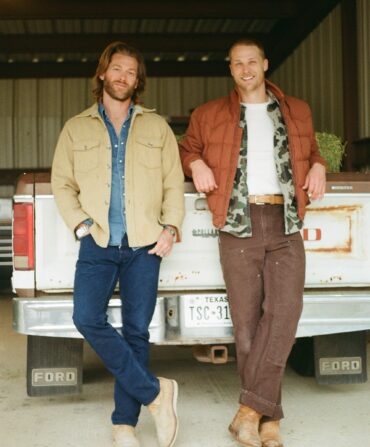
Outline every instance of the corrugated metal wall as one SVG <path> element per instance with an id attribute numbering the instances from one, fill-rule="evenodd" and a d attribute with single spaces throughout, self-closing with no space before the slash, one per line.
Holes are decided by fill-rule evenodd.
<path id="1" fill-rule="evenodd" d="M 80 112 L 93 102 L 90 79 L 21 79 L 17 80 L 0 80 L 0 168 L 17 168 L 50 167 L 57 139 L 64 122 L 70 117 Z M 208 100 L 227 94 L 233 85 L 230 78 L 170 78 L 149 78 L 145 94 L 143 98 L 146 106 L 150 108 L 156 108 L 159 113 L 166 116 L 187 116 L 194 107 Z M 0 187 L 0 197 L 8 197 L 12 195 L 13 187 Z"/>
<path id="2" fill-rule="evenodd" d="M 19 79 L 15 80 L 0 80 L 0 168 L 25 168 L 50 167 L 56 142 L 63 123 L 70 117 L 84 109 L 92 100 L 90 93 L 90 81 L 86 79 Z M 13 193 L 14 187 L 1 186 L 0 191 L 0 197 L 10 197 Z"/>
<path id="3" fill-rule="evenodd" d="M 0 168 L 11 168 L 43 167 L 50 166 L 56 141 L 61 128 L 65 121 L 91 104 L 92 100 L 90 79 L 54 79 L 20 80 L 0 80 Z M 312 108 L 316 130 L 329 131 L 343 136 L 343 117 L 341 39 L 340 7 L 337 7 L 285 62 L 271 77 L 286 93 L 300 97 L 308 101 Z M 150 78 L 144 99 L 146 107 L 155 107 L 161 115 L 174 116 L 188 115 L 191 109 L 210 99 L 227 94 L 232 86 L 232 81 L 228 78 L 195 78 Z M 359 69 L 361 132 L 361 137 L 370 136 L 370 72 L 369 68 L 370 34 L 370 11 L 369 0 L 357 0 L 358 4 Z M 8 187 L 0 187 L 0 197 L 11 196 L 13 189 Z"/>
<path id="4" fill-rule="evenodd" d="M 90 95 L 89 80 L 81 79 L 53 79 L 21 80 L 0 80 L 0 168 L 46 167 L 50 166 L 56 140 L 63 124 L 66 120 L 86 107 L 92 100 Z"/>
<path id="5" fill-rule="evenodd" d="M 145 94 L 143 98 L 146 106 L 156 108 L 159 113 L 166 116 L 188 116 L 193 108 L 207 101 L 227 94 L 234 84 L 230 78 L 195 77 L 179 78 L 169 77 L 167 78 L 149 78 Z"/>
<path id="6" fill-rule="evenodd" d="M 370 53 L 370 0 L 357 0 L 358 39 L 359 77 L 359 103 L 360 111 L 359 115 L 360 119 L 359 128 L 359 138 L 370 137 Z"/>
<path id="7" fill-rule="evenodd" d="M 311 105 L 315 129 L 319 131 L 329 131 L 343 137 L 343 125 L 342 64 L 341 31 L 341 14 L 339 5 L 331 13 L 272 75 L 271 80 L 279 85 L 285 93 L 304 99 Z"/>

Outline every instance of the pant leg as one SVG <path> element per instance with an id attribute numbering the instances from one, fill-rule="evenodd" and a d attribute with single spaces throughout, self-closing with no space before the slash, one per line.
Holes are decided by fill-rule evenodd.
<path id="1" fill-rule="evenodd" d="M 242 389 L 244 386 L 243 380 L 245 367 L 247 360 L 257 329 L 259 321 L 262 315 L 263 291 L 263 281 L 264 249 L 257 236 L 254 239 L 238 238 L 224 232 L 219 232 L 219 241 L 220 259 L 227 291 L 231 317 L 233 324 L 235 344 L 236 348 L 238 372 L 241 380 Z"/>
<path id="2" fill-rule="evenodd" d="M 302 240 L 296 239 L 287 242 L 277 249 L 266 254 L 266 261 L 264 272 L 265 297 L 263 307 L 263 315 L 260 321 L 245 367 L 243 380 L 244 386 L 241 396 L 241 402 L 256 409 L 261 413 L 275 419 L 279 419 L 283 417 L 281 405 L 281 382 L 288 356 L 294 341 L 296 330 L 302 307 L 303 278 L 304 274 L 302 268 L 303 260 L 301 255 Z"/>
<path id="3" fill-rule="evenodd" d="M 237 238 L 220 232 L 220 253 L 231 310 L 234 328 L 234 333 L 238 357 L 238 368 L 242 384 L 240 402 L 253 408 L 265 416 L 265 419 L 279 419 L 283 417 L 281 405 L 281 382 L 287 358 L 294 340 L 296 329 L 301 311 L 304 280 L 304 249 L 300 233 L 286 236 L 284 232 L 283 207 L 277 206 L 256 206 L 251 206 L 251 211 L 253 234 L 252 238 Z M 249 318 L 244 314 L 248 312 Z"/>
<path id="4" fill-rule="evenodd" d="M 159 270 L 161 258 L 155 255 L 149 255 L 148 250 L 152 247 L 144 247 L 134 251 L 123 244 L 122 249 L 122 265 L 119 277 L 122 306 L 122 321 L 123 325 L 122 332 L 125 339 L 130 346 L 135 355 L 136 359 L 144 368 L 148 368 L 149 352 L 149 327 L 156 306 Z M 112 415 L 112 424 L 126 424 L 136 426 L 138 419 L 142 403 L 126 392 L 117 380 L 115 386 L 115 409 Z"/>
<path id="5" fill-rule="evenodd" d="M 107 306 L 119 274 L 121 262 L 121 255 L 118 247 L 111 247 L 103 248 L 98 246 L 90 235 L 81 240 L 79 256 L 76 268 L 74 292 L 74 310 L 73 319 L 77 328 L 100 357 L 107 368 L 114 376 L 126 393 L 133 397 L 142 404 L 146 405 L 153 401 L 159 393 L 158 379 L 139 363 L 134 352 L 127 341 L 107 322 Z"/>

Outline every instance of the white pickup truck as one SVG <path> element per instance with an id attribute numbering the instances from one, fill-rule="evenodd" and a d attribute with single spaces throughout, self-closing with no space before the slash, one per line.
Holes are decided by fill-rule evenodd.
<path id="1" fill-rule="evenodd" d="M 367 380 L 366 363 L 366 332 L 370 326 L 370 174 L 341 173 L 328 175 L 327 191 L 323 200 L 308 206 L 303 234 L 307 259 L 304 307 L 299 324 L 293 362 L 298 368 L 314 358 L 316 379 L 322 383 L 338 383 L 359 382 Z M 27 386 L 29 395 L 68 393 L 82 390 L 82 341 L 72 322 L 72 294 L 75 265 L 79 244 L 64 223 L 56 207 L 50 187 L 50 175 L 46 173 L 24 174 L 18 182 L 13 204 L 13 270 L 12 281 L 14 292 L 14 328 L 17 332 L 28 335 Z M 195 192 L 191 183 L 185 183 L 186 216 L 183 227 L 183 241 L 175 246 L 171 256 L 163 260 L 160 273 L 157 308 L 150 328 L 151 341 L 156 344 L 189 345 L 204 345 L 211 360 L 221 363 L 227 360 L 227 345 L 233 342 L 233 333 L 224 283 L 218 257 L 217 231 L 213 227 L 204 195 Z M 109 321 L 119 329 L 121 322 L 119 298 L 112 296 L 109 307 Z"/>

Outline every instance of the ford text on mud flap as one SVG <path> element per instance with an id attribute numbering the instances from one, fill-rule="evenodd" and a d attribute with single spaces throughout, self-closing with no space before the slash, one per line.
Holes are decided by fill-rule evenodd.
<path id="1" fill-rule="evenodd" d="M 332 358 L 320 358 L 319 366 L 321 375 L 327 375 L 354 374 L 358 374 L 362 373 L 362 357 L 334 357 Z"/>
<path id="2" fill-rule="evenodd" d="M 329 334 L 350 333 L 369 330 L 370 323 L 370 231 L 370 175 L 330 175 L 325 200 L 309 205 L 303 233 L 305 244 L 307 263 L 303 313 L 299 324 L 297 337 L 315 337 Z M 24 175 L 18 184 L 14 200 L 13 238 L 14 252 L 13 287 L 17 295 L 14 301 L 14 327 L 18 332 L 44 339 L 51 337 L 73 340 L 80 337 L 72 322 L 72 292 L 75 266 L 79 245 L 60 217 L 51 192 L 49 174 Z M 215 344 L 229 343 L 234 339 L 222 273 L 218 258 L 218 235 L 212 224 L 204 195 L 195 193 L 190 184 L 185 184 L 186 213 L 183 228 L 183 241 L 175 246 L 171 256 L 163 260 L 160 272 L 157 309 L 150 328 L 151 341 L 158 344 Z M 113 296 L 109 308 L 109 319 L 116 328 L 121 326 L 119 300 Z M 340 352 L 326 357 L 344 357 Z M 38 369 L 44 366 L 34 365 Z"/>
<path id="3" fill-rule="evenodd" d="M 77 384 L 78 371 L 77 368 L 36 368 L 32 370 L 32 386 L 76 386 Z"/>

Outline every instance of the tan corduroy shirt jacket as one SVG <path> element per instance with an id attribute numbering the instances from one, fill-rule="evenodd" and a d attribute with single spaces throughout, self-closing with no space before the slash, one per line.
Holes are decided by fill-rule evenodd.
<path id="1" fill-rule="evenodd" d="M 127 230 L 129 245 L 133 247 L 144 246 L 156 242 L 163 228 L 160 224 L 170 224 L 180 230 L 184 215 L 184 179 L 178 152 L 178 146 L 174 135 L 165 120 L 154 112 L 139 105 L 135 105 L 126 145 L 125 162 L 125 206 Z M 102 247 L 107 247 L 109 239 L 109 223 L 108 216 L 111 192 L 112 160 L 111 144 L 108 131 L 98 111 L 98 104 L 93 106 L 67 121 L 59 137 L 52 166 L 52 188 L 59 211 L 70 229 L 74 231 L 77 225 L 88 218 L 93 219 L 91 233 L 96 243 Z"/>

